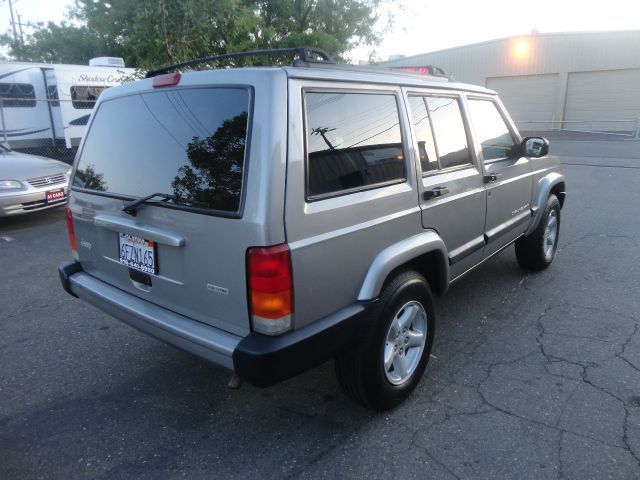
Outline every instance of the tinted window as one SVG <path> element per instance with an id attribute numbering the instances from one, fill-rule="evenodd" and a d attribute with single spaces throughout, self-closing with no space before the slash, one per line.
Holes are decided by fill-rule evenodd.
<path id="1" fill-rule="evenodd" d="M 139 198 L 154 193 L 174 195 L 173 203 L 236 213 L 240 207 L 246 141 L 249 97 L 247 90 L 228 88 L 211 88 L 156 91 L 109 100 L 101 104 L 91 125 L 80 157 L 73 186 Z"/>
<path id="2" fill-rule="evenodd" d="M 307 118 L 308 182 L 308 193 L 310 197 L 366 187 L 372 185 L 405 179 L 405 171 L 398 111 L 395 96 L 390 94 L 320 93 L 307 93 L 305 97 Z"/>
<path id="3" fill-rule="evenodd" d="M 438 97 L 425 97 L 428 107 L 430 118 L 433 125 L 433 129 L 440 162 L 440 168 L 444 169 L 462 165 L 471 164 L 471 160 L 467 142 L 467 138 L 458 100 L 456 98 Z"/>
<path id="4" fill-rule="evenodd" d="M 423 97 L 415 97 L 413 96 L 409 98 L 410 109 L 416 137 L 422 170 L 424 172 L 426 172 L 438 169 L 438 161 L 433 138 L 433 135 L 427 109 L 426 99 Z"/>
<path id="5" fill-rule="evenodd" d="M 507 126 L 494 103 L 490 101 L 480 100 L 469 100 L 469 111 L 476 135 L 481 146 L 484 161 L 488 161 L 512 156 L 513 148 L 516 143 Z"/>
<path id="6" fill-rule="evenodd" d="M 100 93 L 109 87 L 101 86 L 72 86 L 70 89 L 73 107 L 77 109 L 91 109 L 93 108 Z"/>
<path id="7" fill-rule="evenodd" d="M 34 86 L 30 84 L 20 83 L 0 83 L 0 97 L 3 107 L 35 107 L 36 105 Z"/>

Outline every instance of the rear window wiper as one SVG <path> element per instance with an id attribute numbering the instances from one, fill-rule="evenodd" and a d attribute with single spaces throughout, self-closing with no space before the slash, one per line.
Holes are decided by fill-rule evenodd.
<path id="1" fill-rule="evenodd" d="M 125 205 L 122 209 L 124 212 L 133 216 L 136 216 L 137 208 L 141 205 L 148 202 L 150 200 L 155 197 L 159 197 L 163 199 L 163 201 L 173 200 L 174 201 L 178 200 L 178 196 L 162 193 L 154 193 L 141 198 L 140 198 Z"/>
<path id="2" fill-rule="evenodd" d="M 199 207 L 200 208 L 206 208 L 210 207 L 206 203 L 193 200 L 186 199 L 179 196 L 158 192 L 146 196 L 133 201 L 125 205 L 122 209 L 125 212 L 133 216 L 136 216 L 137 210 L 140 205 L 147 203 L 158 203 L 148 201 L 155 197 L 161 197 L 163 202 L 171 201 L 177 204 Z"/>

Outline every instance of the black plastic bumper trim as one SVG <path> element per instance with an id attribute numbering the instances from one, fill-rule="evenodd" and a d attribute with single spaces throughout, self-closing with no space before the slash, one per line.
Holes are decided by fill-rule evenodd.
<path id="1" fill-rule="evenodd" d="M 318 365 L 330 359 L 354 345 L 366 330 L 368 313 L 376 301 L 356 303 L 300 329 L 275 337 L 253 332 L 239 342 L 233 353 L 234 370 L 244 381 L 259 387 L 267 387 L 294 376 Z"/>
<path id="2" fill-rule="evenodd" d="M 526 210 L 521 213 L 500 225 L 492 229 L 485 232 L 485 241 L 487 244 L 495 240 L 508 231 L 527 221 L 531 219 L 531 210 Z"/>
<path id="3" fill-rule="evenodd" d="M 82 267 L 80 262 L 75 261 L 62 264 L 58 267 L 58 270 L 61 283 L 64 290 L 69 294 L 76 298 L 80 298 L 75 294 L 73 293 L 70 286 L 69 277 L 74 274 L 83 271 Z"/>
<path id="4" fill-rule="evenodd" d="M 463 245 L 457 249 L 450 252 L 449 260 L 449 264 L 452 265 L 466 257 L 476 252 L 481 249 L 485 247 L 485 238 L 483 234 L 482 236 L 478 237 Z"/>

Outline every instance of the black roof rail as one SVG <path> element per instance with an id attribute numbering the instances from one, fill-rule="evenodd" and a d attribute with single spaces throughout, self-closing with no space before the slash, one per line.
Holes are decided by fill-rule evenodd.
<path id="1" fill-rule="evenodd" d="M 333 58 L 325 51 L 319 48 L 311 47 L 296 47 L 294 48 L 266 49 L 225 54 L 198 58 L 192 60 L 170 65 L 154 70 L 147 72 L 146 78 L 150 78 L 162 74 L 184 67 L 222 60 L 255 56 L 268 56 L 286 54 L 294 54 L 293 66 L 309 66 L 313 64 L 335 64 Z"/>

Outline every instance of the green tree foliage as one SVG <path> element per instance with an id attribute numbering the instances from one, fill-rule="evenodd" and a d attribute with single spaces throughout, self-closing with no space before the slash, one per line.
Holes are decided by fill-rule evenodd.
<path id="1" fill-rule="evenodd" d="M 13 44 L 10 36 L 4 34 L 0 42 L 9 46 L 11 56 L 25 60 L 67 63 L 86 63 L 92 57 L 106 55 L 124 57 L 127 65 L 146 68 L 203 56 L 259 48 L 274 48 L 306 45 L 324 48 L 337 58 L 341 58 L 356 45 L 377 45 L 381 35 L 375 28 L 382 0 L 101 0 L 76 0 L 75 7 L 69 11 L 69 22 L 42 24 L 26 41 L 24 46 Z"/>

